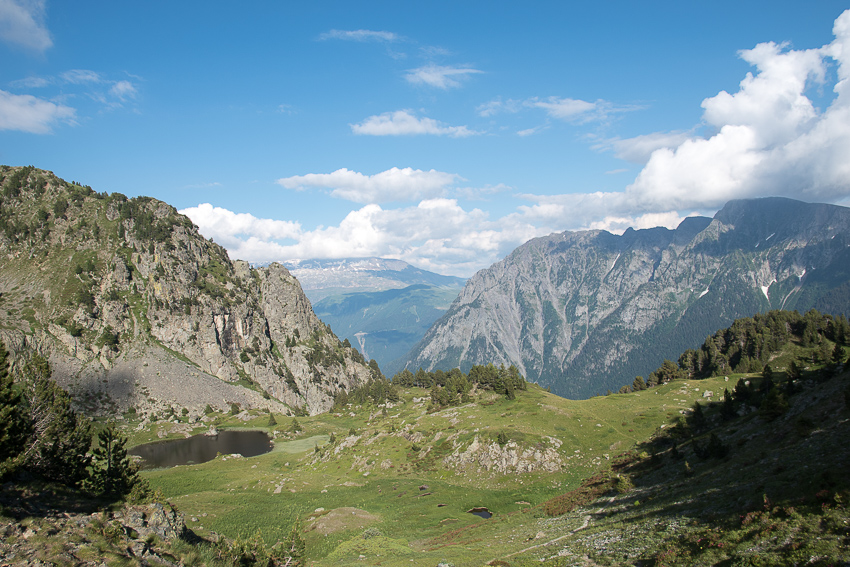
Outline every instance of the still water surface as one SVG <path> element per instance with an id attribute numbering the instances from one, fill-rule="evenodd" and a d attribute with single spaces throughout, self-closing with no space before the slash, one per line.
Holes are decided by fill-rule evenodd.
<path id="1" fill-rule="evenodd" d="M 142 457 L 141 468 L 144 470 L 207 462 L 215 458 L 217 453 L 228 454 L 238 453 L 245 457 L 250 457 L 266 453 L 272 450 L 273 444 L 267 434 L 261 431 L 220 431 L 216 436 L 198 435 L 189 438 L 155 442 L 137 446 L 128 450 L 129 454 Z"/>

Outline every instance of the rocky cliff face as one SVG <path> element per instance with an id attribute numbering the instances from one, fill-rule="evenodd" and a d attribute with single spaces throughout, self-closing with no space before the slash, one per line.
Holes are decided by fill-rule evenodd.
<path id="1" fill-rule="evenodd" d="M 13 352 L 30 345 L 50 359 L 56 380 L 71 391 L 78 403 L 91 410 L 155 409 L 173 405 L 201 412 L 207 404 L 224 410 L 235 403 L 245 407 L 267 407 L 278 412 L 297 407 L 315 413 L 328 409 L 337 390 L 353 387 L 371 375 L 358 351 L 345 347 L 315 315 L 297 280 L 279 263 L 253 270 L 246 262 L 230 261 L 224 249 L 199 235 L 196 227 L 169 205 L 149 198 L 128 199 L 121 194 L 100 194 L 80 185 L 70 184 L 43 170 L 0 167 L 0 336 Z"/>
<path id="2" fill-rule="evenodd" d="M 850 311 L 850 208 L 773 198 L 731 202 L 712 218 L 688 218 L 676 229 L 627 230 L 621 237 L 602 231 L 566 232 L 532 240 L 472 278 L 450 308 L 406 358 L 408 368 L 447 368 L 492 362 L 516 365 L 530 379 L 568 397 L 585 397 L 631 383 L 635 375 L 645 375 L 666 359 L 701 343 L 707 335 L 741 317 L 772 309 L 818 309 L 836 314 Z"/>

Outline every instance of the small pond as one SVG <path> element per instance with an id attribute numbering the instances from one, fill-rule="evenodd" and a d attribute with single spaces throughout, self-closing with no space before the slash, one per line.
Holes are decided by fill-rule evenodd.
<path id="1" fill-rule="evenodd" d="M 488 508 L 484 507 L 475 507 L 467 512 L 482 518 L 487 519 L 491 518 L 493 514 L 489 510 Z"/>
<path id="2" fill-rule="evenodd" d="M 268 435 L 261 431 L 232 431 L 226 430 L 214 435 L 196 435 L 188 438 L 163 441 L 140 445 L 128 450 L 128 454 L 142 457 L 141 468 L 145 470 L 183 465 L 203 463 L 214 459 L 218 453 L 225 454 L 239 453 L 246 458 L 266 453 L 272 450 L 273 444 Z"/>

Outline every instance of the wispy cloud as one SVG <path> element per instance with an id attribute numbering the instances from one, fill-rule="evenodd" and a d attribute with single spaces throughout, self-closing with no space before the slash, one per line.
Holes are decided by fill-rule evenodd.
<path id="1" fill-rule="evenodd" d="M 362 42 L 375 42 L 390 43 L 399 41 L 403 38 L 395 33 L 386 31 L 379 31 L 359 29 L 360 30 L 341 30 L 334 29 L 321 34 L 318 39 L 323 41 L 328 40 L 338 40 Z"/>
<path id="2" fill-rule="evenodd" d="M 353 133 L 361 135 L 386 136 L 415 135 L 432 135 L 456 137 L 465 137 L 479 134 L 465 126 L 448 126 L 436 120 L 427 117 L 417 118 L 410 110 L 399 110 L 369 117 L 359 124 L 350 124 Z"/>
<path id="3" fill-rule="evenodd" d="M 490 117 L 500 113 L 515 113 L 520 111 L 525 106 L 523 101 L 511 99 L 504 101 L 498 98 L 482 104 L 476 108 L 476 112 L 483 117 Z"/>
<path id="4" fill-rule="evenodd" d="M 481 74 L 483 71 L 467 66 L 445 66 L 429 64 L 418 68 L 409 70 L 405 75 L 405 79 L 412 84 L 422 84 L 445 90 L 451 88 L 455 88 L 461 86 L 461 81 L 474 74 Z"/>
<path id="5" fill-rule="evenodd" d="M 491 117 L 501 113 L 515 114 L 524 110 L 535 109 L 543 110 L 549 118 L 576 123 L 601 122 L 606 121 L 616 114 L 640 110 L 643 106 L 633 105 L 619 105 L 602 99 L 592 102 L 566 97 L 549 96 L 545 98 L 533 97 L 523 100 L 508 99 L 503 101 L 500 97 L 480 105 L 475 109 L 481 117 Z"/>
<path id="6" fill-rule="evenodd" d="M 44 52 L 53 45 L 49 32 L 45 24 L 45 0 L 0 0 L 0 40 L 9 44 L 16 45 L 37 52 Z"/>
<path id="7" fill-rule="evenodd" d="M 28 95 L 16 95 L 0 90 L 0 130 L 12 130 L 37 134 L 46 134 L 51 132 L 52 126 L 59 122 L 73 123 L 77 112 L 73 108 Z"/>
<path id="8" fill-rule="evenodd" d="M 73 69 L 60 74 L 60 79 L 66 83 L 75 84 L 94 84 L 101 83 L 103 80 L 99 73 L 91 70 L 79 69 Z"/>
<path id="9" fill-rule="evenodd" d="M 36 77 L 34 76 L 16 80 L 10 82 L 9 85 L 14 88 L 18 89 L 43 88 L 55 83 L 52 78 Z"/>
<path id="10" fill-rule="evenodd" d="M 521 137 L 525 137 L 533 135 L 538 133 L 549 128 L 549 124 L 544 124 L 538 126 L 526 129 L 521 130 L 517 132 L 517 135 Z"/>
<path id="11" fill-rule="evenodd" d="M 642 109 L 642 106 L 634 105 L 619 105 L 602 99 L 592 102 L 569 98 L 549 97 L 541 101 L 535 97 L 525 102 L 526 106 L 543 109 L 550 117 L 561 120 L 581 123 L 606 121 L 613 115 Z"/>
<path id="12" fill-rule="evenodd" d="M 451 185 L 461 179 L 459 175 L 433 170 L 425 171 L 408 167 L 402 169 L 394 167 L 381 173 L 369 175 L 343 168 L 328 174 L 310 174 L 281 178 L 276 182 L 285 188 L 301 190 L 311 188 L 330 189 L 332 196 L 359 203 L 381 203 L 397 201 L 407 202 L 440 196 Z"/>
<path id="13" fill-rule="evenodd" d="M 679 131 L 659 132 L 623 139 L 615 138 L 602 140 L 593 145 L 593 149 L 604 151 L 613 151 L 617 158 L 634 163 L 645 164 L 649 159 L 654 151 L 664 148 L 676 148 L 693 136 L 693 132 Z"/>
<path id="14" fill-rule="evenodd" d="M 98 102 L 111 109 L 119 108 L 137 98 L 138 88 L 134 82 L 126 79 L 111 79 L 96 71 L 85 69 L 73 69 L 61 73 L 55 76 L 39 77 L 29 77 L 10 82 L 11 86 L 18 89 L 31 89 L 35 88 L 44 89 L 58 86 L 63 88 L 63 95 L 67 97 L 79 94 Z M 137 77 L 129 76 L 134 79 L 141 80 Z"/>

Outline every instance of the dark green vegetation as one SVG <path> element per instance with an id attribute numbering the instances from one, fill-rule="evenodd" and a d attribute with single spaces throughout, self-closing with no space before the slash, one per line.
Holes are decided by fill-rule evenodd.
<path id="1" fill-rule="evenodd" d="M 134 493 L 133 498 L 137 500 L 146 498 L 149 491 L 146 483 L 139 478 L 135 466 L 131 464 L 124 449 L 126 440 L 108 423 L 98 435 L 98 443 L 93 448 L 93 427 L 90 419 L 72 410 L 70 396 L 51 380 L 49 363 L 36 354 L 30 354 L 26 362 L 19 367 L 14 380 L 8 370 L 7 352 L 0 342 L 0 414 L 5 417 L 0 445 L 0 482 L 23 475 L 63 485 L 69 488 L 84 488 L 90 495 L 109 501 L 119 500 Z"/>
<path id="2" fill-rule="evenodd" d="M 445 287 L 423 284 L 415 284 L 404 288 L 329 295 L 313 303 L 314 311 L 320 319 L 329 325 L 340 338 L 346 339 L 368 358 L 375 359 L 386 372 L 393 372 L 399 365 L 395 361 L 403 356 L 419 341 L 434 322 L 441 317 L 459 292 L 460 286 Z"/>
<path id="3" fill-rule="evenodd" d="M 850 324 L 844 314 L 835 317 L 812 310 L 803 315 L 795 311 L 774 311 L 736 320 L 729 328 L 721 330 L 708 337 L 698 350 L 689 349 L 682 353 L 676 364 L 666 359 L 660 367 L 649 374 L 647 380 L 640 376 L 636 377 L 633 383 L 622 387 L 620 393 L 639 390 L 680 378 L 703 378 L 731 373 L 772 373 L 771 364 L 776 365 L 775 360 L 792 342 L 810 350 L 808 359 L 799 363 L 793 360 L 789 361 L 789 374 L 794 381 L 801 377 L 800 363 L 820 364 L 825 373 L 834 372 L 837 367 L 845 361 L 843 348 L 850 340 Z"/>
<path id="4" fill-rule="evenodd" d="M 676 229 L 628 230 L 620 236 L 601 231 L 566 232 L 532 240 L 512 252 L 508 257 L 470 278 L 457 300 L 405 359 L 408 368 L 447 369 L 457 366 L 466 371 L 474 364 L 498 363 L 513 364 L 530 380 L 551 388 L 557 394 L 578 398 L 616 390 L 638 375 L 647 376 L 664 358 L 675 360 L 683 351 L 700 343 L 710 334 L 739 318 L 774 309 L 812 310 L 850 315 L 850 208 L 808 203 L 778 198 L 731 201 L 712 218 L 688 218 Z"/>

